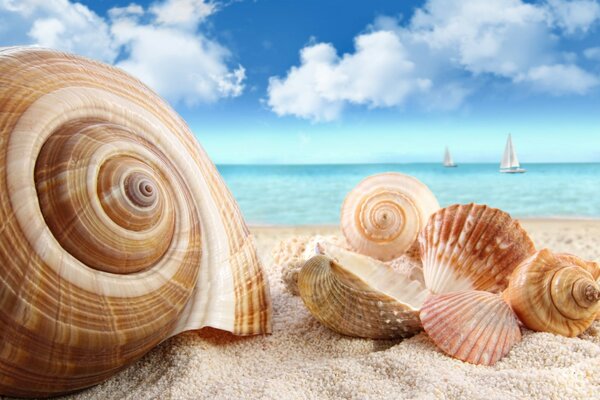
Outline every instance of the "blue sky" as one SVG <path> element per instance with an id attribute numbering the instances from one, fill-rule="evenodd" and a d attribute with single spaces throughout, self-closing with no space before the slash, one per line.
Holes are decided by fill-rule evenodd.
<path id="1" fill-rule="evenodd" d="M 272 0 L 208 2 L 201 0 L 114 1 L 24 0 L 0 0 L 0 45 L 30 44 L 58 48 L 115 64 L 143 80 L 167 99 L 187 122 L 216 163 L 292 163 L 440 161 L 445 144 L 450 146 L 457 162 L 499 162 L 507 134 L 511 131 L 522 162 L 565 161 L 600 161 L 600 4 L 595 0 L 549 0 L 526 2 L 520 0 L 336 1 L 294 1 Z"/>

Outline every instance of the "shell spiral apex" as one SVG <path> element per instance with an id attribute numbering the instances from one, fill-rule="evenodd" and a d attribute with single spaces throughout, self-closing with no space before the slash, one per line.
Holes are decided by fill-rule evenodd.
<path id="1" fill-rule="evenodd" d="M 535 252 L 535 246 L 523 228 L 505 212 L 485 205 L 468 204 L 464 205 L 453 205 L 442 209 L 432 215 L 419 237 L 425 284 L 434 293 L 445 293 L 464 290 L 480 290 L 494 292 L 500 292 L 506 288 L 510 274 L 523 261 Z"/>
<path id="2" fill-rule="evenodd" d="M 543 249 L 519 265 L 514 271 L 504 296 L 524 325 L 533 330 L 553 333 L 571 337 L 579 335 L 591 325 L 600 309 L 600 287 L 591 272 L 595 271 L 597 267 L 596 263 L 587 262 L 575 256 L 567 254 L 555 254 L 547 249 Z"/>
<path id="3" fill-rule="evenodd" d="M 244 335 L 270 332 L 271 305 L 268 285 L 239 209 L 214 167 L 181 118 L 151 90 L 119 69 L 72 55 L 36 48 L 0 48 L 0 193 L 0 259 L 0 395 L 41 397 L 78 390 L 101 382 L 140 357 L 163 340 L 185 330 L 211 326 Z"/>
<path id="4" fill-rule="evenodd" d="M 399 173 L 390 172 L 370 176 L 358 184 L 347 196 L 342 206 L 341 215 L 341 229 L 349 244 L 355 251 L 383 261 L 389 261 L 403 254 L 415 243 L 419 232 L 426 223 L 430 215 L 439 209 L 438 201 L 428 187 L 415 178 Z"/>

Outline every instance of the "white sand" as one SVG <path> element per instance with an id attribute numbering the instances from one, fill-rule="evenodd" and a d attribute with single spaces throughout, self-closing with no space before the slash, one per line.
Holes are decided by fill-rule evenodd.
<path id="1" fill-rule="evenodd" d="M 525 332 L 523 341 L 493 367 L 474 366 L 450 358 L 439 352 L 424 333 L 403 341 L 376 341 L 343 337 L 328 330 L 313 319 L 306 310 L 300 299 L 283 290 L 280 271 L 272 267 L 270 260 L 271 249 L 279 240 L 302 234 L 337 234 L 337 229 L 329 227 L 307 228 L 254 228 L 259 251 L 270 279 L 274 311 L 274 332 L 271 336 L 242 338 L 212 329 L 186 333 L 165 342 L 142 359 L 107 382 L 69 397 L 80 399 L 317 399 L 339 398 L 358 399 L 534 399 L 600 399 L 600 323 L 596 322 L 582 337 L 570 339 L 543 333 Z M 600 260 L 600 221 L 530 221 L 523 222 L 540 248 L 549 247 L 557 251 L 571 252 L 590 259 Z"/>

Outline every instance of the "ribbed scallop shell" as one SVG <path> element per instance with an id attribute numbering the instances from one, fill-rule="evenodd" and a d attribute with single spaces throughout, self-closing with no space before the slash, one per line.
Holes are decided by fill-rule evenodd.
<path id="1" fill-rule="evenodd" d="M 367 255 L 382 261 L 389 261 L 403 254 L 414 244 L 419 232 L 426 223 L 430 215 L 440 208 L 435 197 L 428 187 L 415 178 L 399 173 L 390 172 L 371 176 L 359 183 L 347 196 L 343 204 L 341 214 L 341 229 L 349 244 L 356 252 Z"/>
<path id="2" fill-rule="evenodd" d="M 586 262 L 573 255 L 563 254 L 553 254 L 549 249 L 543 249 L 519 265 L 511 277 L 509 285 L 504 295 L 523 324 L 532 330 L 549 332 L 570 337 L 576 336 L 584 331 L 591 325 L 600 309 L 600 287 L 589 270 L 595 268 L 595 263 Z"/>
<path id="3" fill-rule="evenodd" d="M 419 237 L 425 282 L 428 289 L 434 293 L 444 293 L 463 290 L 481 290 L 493 292 L 500 292 L 506 288 L 510 274 L 523 261 L 535 252 L 534 244 L 518 222 L 505 212 L 485 205 L 469 204 L 449 206 L 433 214 Z"/>
<path id="4" fill-rule="evenodd" d="M 163 340 L 182 331 L 211 326 L 244 335 L 269 332 L 271 311 L 268 288 L 241 213 L 214 167 L 181 118 L 167 104 L 145 86 L 119 69 L 68 54 L 33 48 L 0 49 L 0 277 L 0 395 L 43 396 L 74 391 L 101 382 L 140 357 Z"/>
<path id="5" fill-rule="evenodd" d="M 329 244 L 320 244 L 321 255 L 317 255 L 306 262 L 299 273 L 298 284 L 300 294 L 305 304 L 314 317 L 327 327 L 339 333 L 350 336 L 379 339 L 410 336 L 422 329 L 418 316 L 418 311 L 427 294 L 421 281 L 412 281 L 406 276 L 399 274 L 385 264 L 369 257 L 348 251 Z"/>
<path id="6" fill-rule="evenodd" d="M 473 364 L 492 365 L 507 354 L 513 346 L 521 340 L 521 334 L 517 319 L 510 308 L 499 295 L 483 291 L 461 291 L 430 296 L 424 303 L 420 313 L 421 321 L 426 332 L 440 349 L 450 356 Z"/>

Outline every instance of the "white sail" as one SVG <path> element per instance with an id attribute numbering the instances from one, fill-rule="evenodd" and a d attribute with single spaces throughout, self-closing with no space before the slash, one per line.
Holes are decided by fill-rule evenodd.
<path id="1" fill-rule="evenodd" d="M 511 135 L 509 134 L 506 145 L 500 168 L 503 169 L 516 168 L 520 168 L 520 164 L 513 145 Z"/>
<path id="2" fill-rule="evenodd" d="M 451 167 L 455 166 L 455 164 L 453 160 L 448 147 L 446 146 L 445 150 L 444 159 L 443 165 L 447 167 Z"/>

